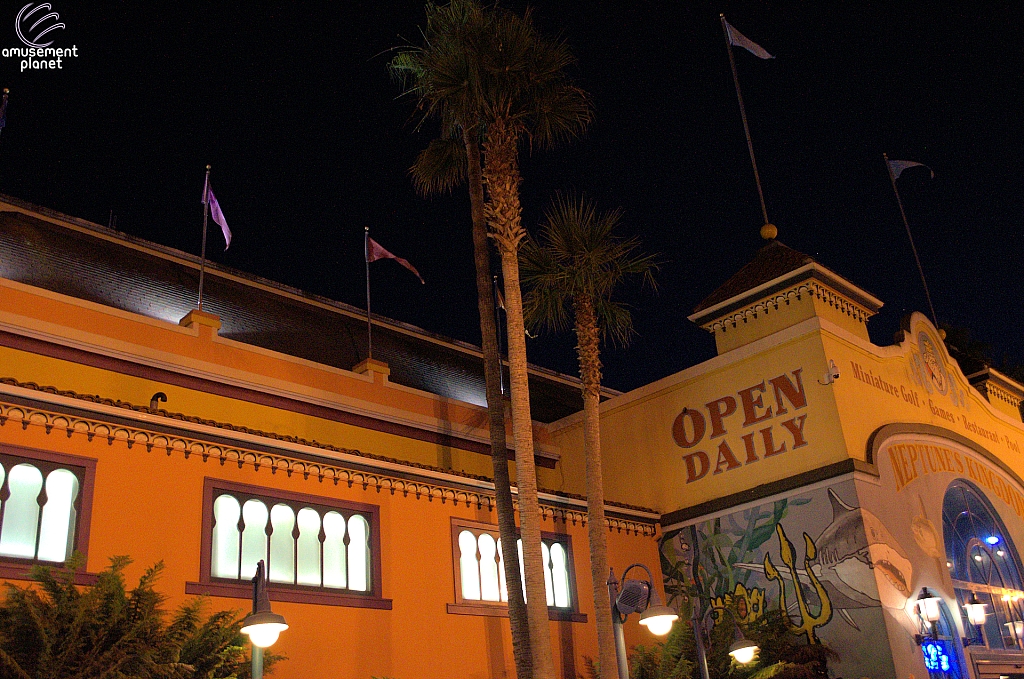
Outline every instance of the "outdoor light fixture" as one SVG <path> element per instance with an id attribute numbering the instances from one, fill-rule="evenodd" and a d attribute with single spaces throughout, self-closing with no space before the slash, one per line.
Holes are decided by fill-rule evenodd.
<path id="1" fill-rule="evenodd" d="M 753 661 L 760 649 L 758 645 L 753 641 L 742 638 L 733 643 L 730 647 L 729 654 L 738 664 L 745 665 Z"/>
<path id="2" fill-rule="evenodd" d="M 272 612 L 267 589 L 267 581 L 265 564 L 263 560 L 258 560 L 256 572 L 253 578 L 253 611 L 244 619 L 240 632 L 248 636 L 253 646 L 252 653 L 252 679 L 262 679 L 263 673 L 263 649 L 273 645 L 279 637 L 280 633 L 289 627 L 285 621 L 284 617 Z"/>
<path id="3" fill-rule="evenodd" d="M 943 600 L 932 593 L 924 586 L 920 593 L 916 604 L 918 615 L 925 621 L 931 624 L 935 623 L 941 618 L 941 613 L 939 604 Z"/>
<path id="4" fill-rule="evenodd" d="M 985 542 L 989 545 L 994 546 L 1000 542 L 1000 538 L 994 535 L 993 536 L 989 536 L 985 538 Z"/>
<path id="5" fill-rule="evenodd" d="M 638 563 L 628 566 L 623 572 L 621 588 L 611 568 L 607 584 L 609 591 L 619 679 L 629 679 L 626 651 L 622 625 L 626 617 L 632 613 L 640 613 L 640 624 L 644 626 L 653 634 L 660 636 L 667 634 L 679 616 L 674 610 L 663 604 L 653 582 L 653 573 L 643 564 Z M 647 572 L 648 580 L 626 579 L 626 575 L 631 569 L 639 567 Z"/>
<path id="6" fill-rule="evenodd" d="M 986 616 L 985 608 L 987 607 L 987 604 L 981 603 L 977 598 L 976 594 L 972 592 L 969 600 L 963 606 L 967 614 L 968 619 L 970 623 L 975 626 L 981 626 L 985 624 Z"/>
<path id="7" fill-rule="evenodd" d="M 701 679 L 709 679 L 709 672 L 707 663 L 705 643 L 710 647 L 710 636 L 705 634 L 705 620 L 715 610 L 722 612 L 728 612 L 732 618 L 735 630 L 735 638 L 729 649 L 728 653 L 737 664 L 744 665 L 751 663 L 756 657 L 760 650 L 759 646 L 754 642 L 745 638 L 740 627 L 735 612 L 729 608 L 713 609 L 709 607 L 704 613 L 700 613 L 701 601 L 698 595 L 691 608 L 692 614 L 693 629 L 697 654 L 697 663 Z M 690 530 L 693 549 L 692 570 L 692 576 L 695 583 L 699 582 L 699 564 L 698 537 L 696 525 L 691 525 Z"/>

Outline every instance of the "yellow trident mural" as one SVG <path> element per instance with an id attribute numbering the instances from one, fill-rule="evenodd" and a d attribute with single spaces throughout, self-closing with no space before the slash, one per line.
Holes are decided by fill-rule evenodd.
<path id="1" fill-rule="evenodd" d="M 828 623 L 832 617 L 832 604 L 828 594 L 811 567 L 811 562 L 816 558 L 817 550 L 814 542 L 807 533 L 803 534 L 805 542 L 804 571 L 820 602 L 819 612 L 812 614 L 804 594 L 800 575 L 797 568 L 793 545 L 789 540 L 782 525 L 778 523 L 776 530 L 780 545 L 780 557 L 789 570 L 794 586 L 794 591 L 800 616 L 800 624 L 795 624 L 787 613 L 784 617 L 788 628 L 796 634 L 805 634 L 809 643 L 819 643 L 814 630 Z M 764 571 L 767 578 L 778 582 L 780 587 L 779 598 L 781 611 L 788 611 L 785 580 L 774 565 L 769 554 L 764 555 Z"/>

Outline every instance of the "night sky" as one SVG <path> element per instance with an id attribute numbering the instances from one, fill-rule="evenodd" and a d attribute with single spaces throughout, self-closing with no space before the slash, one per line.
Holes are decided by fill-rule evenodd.
<path id="1" fill-rule="evenodd" d="M 881 155 L 927 163 L 937 174 L 908 170 L 899 184 L 940 321 L 968 328 L 1001 359 L 1024 363 L 1021 257 L 1024 252 L 1024 55 L 1024 9 L 1021 2 L 941 3 L 603 2 L 534 3 L 535 19 L 545 32 L 566 39 L 578 59 L 573 78 L 592 95 L 597 117 L 586 137 L 560 149 L 522 155 L 524 222 L 532 230 L 555 190 L 586 192 L 604 208 L 623 207 L 626 227 L 662 258 L 658 292 L 627 291 L 639 335 L 630 348 L 605 352 L 607 385 L 629 389 L 713 357 L 713 338 L 686 321 L 694 306 L 752 258 L 760 244 L 761 219 L 718 14 L 778 57 L 770 62 L 735 52 L 771 221 L 779 227 L 779 241 L 808 254 L 877 296 L 887 304 L 869 325 L 874 342 L 889 345 L 903 315 L 928 308 Z M 12 89 L 7 124 L 0 137 L 0 192 L 106 225 L 113 210 L 121 231 L 198 255 L 204 165 L 213 165 L 212 183 L 236 239 L 228 252 L 213 231 L 209 253 L 215 262 L 363 307 L 363 226 L 387 249 L 412 261 L 428 282 L 425 286 L 391 261 L 374 264 L 374 311 L 454 338 L 479 343 L 466 192 L 424 200 L 411 189 L 406 170 L 436 129 L 417 129 L 412 106 L 386 72 L 389 48 L 418 41 L 424 14 L 421 0 L 320 3 L 172 3 L 90 3 L 50 0 L 67 29 L 52 33 L 55 47 L 77 45 L 79 54 L 57 71 L 20 71 L 17 58 L 0 59 L 2 85 Z M 532 362 L 574 374 L 573 337 L 543 336 L 528 343 Z M 20 46 L 13 27 L 21 2 L 0 2 L 0 47 Z"/>

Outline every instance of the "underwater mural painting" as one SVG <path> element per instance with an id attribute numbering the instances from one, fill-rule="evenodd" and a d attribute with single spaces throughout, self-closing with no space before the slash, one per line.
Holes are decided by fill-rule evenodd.
<path id="1" fill-rule="evenodd" d="M 783 608 L 788 628 L 811 643 L 824 643 L 837 650 L 846 649 L 836 666 L 836 676 L 894 677 L 892 662 L 886 654 L 866 654 L 853 651 L 876 642 L 888 648 L 882 607 L 902 608 L 911 594 L 912 566 L 906 554 L 876 516 L 859 506 L 853 480 L 838 482 L 696 523 L 699 588 L 713 609 L 732 606 L 744 624 L 752 621 L 771 608 Z M 691 587 L 691 565 L 694 552 L 689 525 L 666 531 L 661 543 L 661 560 L 667 596 L 674 602 Z"/>

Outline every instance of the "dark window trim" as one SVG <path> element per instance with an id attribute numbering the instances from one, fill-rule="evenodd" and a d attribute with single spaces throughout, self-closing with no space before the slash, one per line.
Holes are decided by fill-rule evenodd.
<path id="1" fill-rule="evenodd" d="M 458 533 L 465 529 L 487 532 L 498 538 L 498 525 L 454 517 L 451 517 L 451 537 L 452 547 L 455 603 L 446 605 L 448 614 L 508 617 L 507 603 L 463 599 L 462 594 L 460 559 L 461 555 L 458 545 Z M 576 570 L 571 536 L 566 533 L 542 531 L 542 539 L 559 542 L 566 549 L 567 561 L 567 568 L 570 574 L 569 582 L 570 608 L 548 607 L 549 620 L 587 623 L 587 615 L 579 612 L 576 582 Z"/>
<path id="2" fill-rule="evenodd" d="M 74 467 L 82 471 L 79 493 L 76 499 L 76 521 L 72 552 L 81 554 L 81 563 L 75 575 L 75 584 L 90 585 L 95 584 L 97 575 L 86 573 L 92 505 L 97 459 L 88 458 L 14 445 L 2 444 L 0 448 L 0 453 L 29 463 L 36 462 L 45 462 L 67 467 Z M 62 567 L 62 563 L 0 555 L 0 578 L 32 580 L 31 572 L 34 566 L 44 566 L 58 569 Z"/>
<path id="3" fill-rule="evenodd" d="M 269 598 L 274 601 L 368 608 L 391 610 L 393 601 L 382 597 L 382 578 L 380 520 L 378 506 L 326 497 L 293 492 L 206 477 L 204 480 L 200 572 L 199 582 L 186 582 L 185 588 L 186 594 L 228 597 L 252 600 L 252 586 L 250 581 L 215 578 L 211 577 L 213 514 L 214 493 L 218 491 L 248 494 L 267 499 L 274 499 L 358 513 L 365 517 L 370 527 L 371 579 L 371 591 L 363 594 L 347 590 L 270 582 L 268 586 Z"/>

